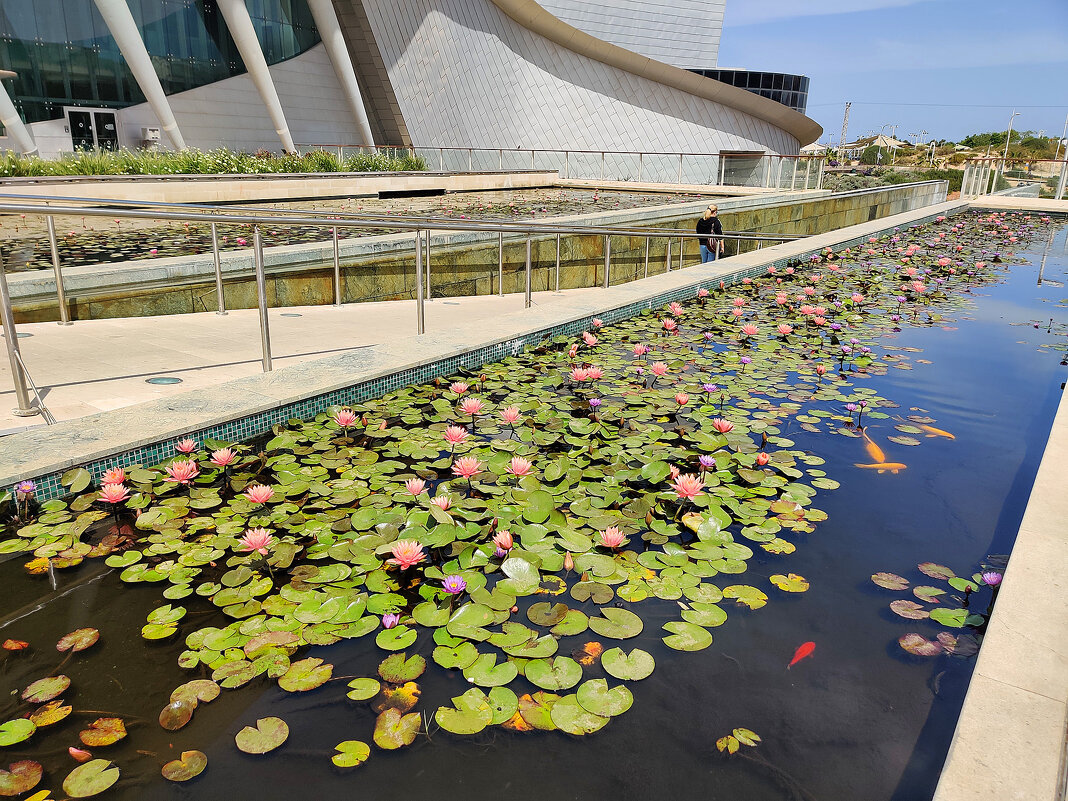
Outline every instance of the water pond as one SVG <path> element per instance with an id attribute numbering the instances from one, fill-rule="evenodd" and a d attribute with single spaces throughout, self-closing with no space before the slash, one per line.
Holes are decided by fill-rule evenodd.
<path id="1" fill-rule="evenodd" d="M 962 702 L 997 582 L 1022 514 L 1066 373 L 1066 226 L 1035 215 L 967 213 L 812 260 L 744 284 L 706 287 L 690 302 L 551 342 L 517 358 L 279 428 L 257 443 L 181 442 L 167 464 L 128 469 L 107 487 L 78 469 L 67 475 L 71 497 L 41 504 L 27 491 L 7 497 L 0 630 L 4 706 L 0 720 L 0 790 L 38 799 L 94 796 L 119 799 L 370 797 L 563 798 L 924 799 L 932 794 Z"/>

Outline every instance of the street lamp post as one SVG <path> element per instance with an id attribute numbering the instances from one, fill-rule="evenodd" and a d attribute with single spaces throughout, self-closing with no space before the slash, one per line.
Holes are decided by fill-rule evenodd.
<path id="1" fill-rule="evenodd" d="M 1020 115 L 1020 113 L 1014 110 L 1008 124 L 1005 148 L 1004 150 L 1003 157 L 1000 167 L 1000 171 L 1003 176 L 1006 171 L 1007 161 L 1007 157 L 1012 130 L 1012 124 L 1015 117 Z M 995 189 L 996 187 L 996 178 L 995 180 Z"/>

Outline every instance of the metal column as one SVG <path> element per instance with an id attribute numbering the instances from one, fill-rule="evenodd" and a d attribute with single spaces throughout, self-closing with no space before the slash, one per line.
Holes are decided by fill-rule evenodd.
<path id="1" fill-rule="evenodd" d="M 218 241 L 217 224 L 212 221 L 211 226 L 212 248 L 215 275 L 217 299 L 217 315 L 227 315 L 224 302 L 223 285 L 221 266 L 221 260 Z"/>
<path id="2" fill-rule="evenodd" d="M 53 215 L 47 215 L 47 222 L 50 247 L 59 307 L 60 325 L 71 325 L 60 264 L 54 219 Z"/>
<path id="3" fill-rule="evenodd" d="M 425 269 L 425 295 L 428 300 L 432 299 L 431 290 L 431 232 L 428 228 L 426 238 Z"/>
<path id="4" fill-rule="evenodd" d="M 526 240 L 525 279 L 525 307 L 529 309 L 532 305 L 532 272 L 531 251 L 532 243 L 529 234 Z"/>
<path id="5" fill-rule="evenodd" d="M 644 273 L 644 277 L 648 277 L 649 262 L 650 252 L 650 237 L 646 236 L 645 239 L 645 250 Z"/>
<path id="6" fill-rule="evenodd" d="M 665 272 L 671 272 L 671 250 L 672 246 L 670 238 L 667 241 L 667 248 L 665 264 Z"/>
<path id="7" fill-rule="evenodd" d="M 334 278 L 335 306 L 342 306 L 341 283 L 338 230 L 335 225 L 332 229 L 333 256 Z"/>
<path id="8" fill-rule="evenodd" d="M 604 267 L 603 288 L 607 289 L 610 284 L 610 271 L 611 249 L 611 237 L 607 234 L 604 238 Z"/>
<path id="9" fill-rule="evenodd" d="M 561 252 L 561 236 L 558 232 L 556 236 L 556 249 L 555 272 L 555 292 L 560 293 L 560 274 Z"/>
<path id="10" fill-rule="evenodd" d="M 272 369 L 272 363 L 267 304 L 265 274 L 261 237 L 258 224 L 253 226 L 253 250 L 261 339 L 263 371 L 269 373 Z"/>
<path id="11" fill-rule="evenodd" d="M 9 291 L 3 262 L 0 260 L 0 322 L 3 328 L 4 340 L 18 407 L 11 411 L 16 417 L 29 417 L 37 414 L 41 411 L 31 405 L 23 368 L 21 362 Z"/>
<path id="12" fill-rule="evenodd" d="M 425 328 L 423 278 L 422 230 L 416 230 L 414 233 L 415 237 L 416 287 L 417 329 L 417 334 L 425 334 Z"/>
<path id="13" fill-rule="evenodd" d="M 498 294 L 503 297 L 504 293 L 503 286 L 503 232 L 499 232 L 498 237 L 499 252 L 498 275 Z"/>

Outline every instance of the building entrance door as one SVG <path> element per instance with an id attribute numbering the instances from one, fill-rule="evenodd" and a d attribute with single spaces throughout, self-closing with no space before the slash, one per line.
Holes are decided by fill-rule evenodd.
<path id="1" fill-rule="evenodd" d="M 66 108 L 65 112 L 72 143 L 72 147 L 75 151 L 100 150 L 114 151 L 118 149 L 118 138 L 116 114 L 113 110 L 100 109 Z"/>

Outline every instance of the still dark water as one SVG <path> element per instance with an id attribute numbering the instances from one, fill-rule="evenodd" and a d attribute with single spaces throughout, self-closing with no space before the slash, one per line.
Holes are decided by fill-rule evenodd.
<path id="1" fill-rule="evenodd" d="M 261 680 L 199 707 L 192 723 L 177 733 L 163 732 L 154 720 L 174 687 L 188 678 L 175 666 L 176 644 L 150 645 L 139 637 L 146 613 L 159 604 L 160 587 L 125 586 L 98 561 L 61 573 L 55 594 L 44 578 L 25 575 L 18 557 L 0 566 L 0 638 L 11 636 L 47 643 L 80 626 L 97 626 L 106 633 L 92 654 L 63 668 L 75 680 L 68 704 L 139 719 L 128 738 L 96 753 L 123 766 L 123 780 L 102 797 L 120 799 L 414 799 L 668 799 L 922 801 L 933 794 L 975 660 L 913 657 L 898 648 L 896 637 L 914 630 L 933 638 L 940 626 L 896 617 L 886 605 L 899 596 L 872 585 L 869 575 L 883 570 L 917 578 L 916 563 L 933 560 L 969 576 L 986 555 L 1010 552 L 1068 370 L 1063 364 L 1068 320 L 1068 225 L 1034 240 L 1000 282 L 977 291 L 973 305 L 936 328 L 909 328 L 880 340 L 878 347 L 910 347 L 912 370 L 893 369 L 865 383 L 908 414 L 927 414 L 957 439 L 928 439 L 915 448 L 885 443 L 895 420 L 871 420 L 867 430 L 883 442 L 889 460 L 908 464 L 898 475 L 857 469 L 854 462 L 867 462 L 861 439 L 809 434 L 790 424 L 782 433 L 828 460 L 824 469 L 842 488 L 817 494 L 814 505 L 830 515 L 811 535 L 798 535 L 789 568 L 811 579 L 811 589 L 802 595 L 776 594 L 758 614 L 732 605 L 728 623 L 714 630 L 714 646 L 696 654 L 672 652 L 654 635 L 637 642 L 658 660 L 654 675 L 633 685 L 634 708 L 596 734 L 579 739 L 558 732 L 517 735 L 500 730 L 462 739 L 440 732 L 395 753 L 375 749 L 370 760 L 357 770 L 340 771 L 328 762 L 339 740 L 368 739 L 375 715 L 366 705 L 345 703 L 340 682 L 307 693 L 288 694 Z M 240 728 L 267 714 L 284 718 L 293 729 L 286 745 L 264 758 L 238 753 L 232 737 Z M 382 657 L 371 642 L 347 641 L 309 653 L 330 658 L 335 676 L 362 675 Z M 159 764 L 192 747 L 206 752 L 210 768 L 189 785 L 168 785 L 158 777 Z M 426 700 L 458 695 L 469 687 L 461 675 L 431 669 L 419 680 Z M 764 738 L 760 747 L 728 759 L 716 752 L 714 741 L 736 727 L 751 728 Z M 41 675 L 41 661 L 6 658 L 0 685 L 5 693 Z M 679 614 L 673 603 L 647 601 L 642 616 L 650 634 Z M 778 572 L 776 558 L 757 549 L 746 582 Z M 56 788 L 73 764 L 64 754 L 41 786 Z M 785 667 L 799 644 L 814 640 L 816 653 L 788 671 Z M 434 648 L 427 630 L 409 653 Z M 77 745 L 77 726 L 70 725 L 67 745 Z M 9 761 L 19 758 L 16 746 L 0 752 Z"/>

